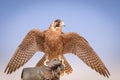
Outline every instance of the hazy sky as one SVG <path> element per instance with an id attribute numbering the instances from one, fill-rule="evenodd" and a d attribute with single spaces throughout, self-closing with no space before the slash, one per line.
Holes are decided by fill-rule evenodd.
<path id="1" fill-rule="evenodd" d="M 120 1 L 114 0 L 0 0 L 0 80 L 20 80 L 20 78 L 21 70 L 25 67 L 34 67 L 38 60 L 42 57 L 44 53 L 38 53 L 26 64 L 11 75 L 7 75 L 3 72 L 11 57 L 12 57 L 15 50 L 27 33 L 27 32 L 33 28 L 38 28 L 42 30 L 44 30 L 48 28 L 51 23 L 52 22 L 56 19 L 60 19 L 64 20 L 66 27 L 63 28 L 63 32 L 76 32 L 85 37 L 93 48 L 97 53 L 105 64 L 111 74 L 111 76 L 109 79 L 105 78 L 97 73 L 93 70 L 92 70 L 78 58 L 72 54 L 66 55 L 65 56 L 71 65 L 73 69 L 74 70 L 72 74 L 68 75 L 64 75 L 61 79 L 62 80 L 119 80 L 120 78 L 120 45 Z"/>

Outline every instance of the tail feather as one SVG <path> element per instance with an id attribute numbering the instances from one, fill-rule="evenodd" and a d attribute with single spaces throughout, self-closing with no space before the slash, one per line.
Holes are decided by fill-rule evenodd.
<path id="1" fill-rule="evenodd" d="M 63 56 L 65 68 L 65 73 L 68 74 L 72 73 L 73 70 L 69 63 L 67 61 L 65 57 Z"/>
<path id="2" fill-rule="evenodd" d="M 36 67 L 40 67 L 40 66 L 44 65 L 44 63 L 46 59 L 46 55 L 44 55 L 39 61 L 36 65 Z"/>

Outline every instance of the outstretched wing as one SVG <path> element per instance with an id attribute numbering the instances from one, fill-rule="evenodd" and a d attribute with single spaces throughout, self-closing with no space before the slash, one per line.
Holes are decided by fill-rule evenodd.
<path id="1" fill-rule="evenodd" d="M 98 72 L 106 77 L 106 76 L 109 77 L 110 75 L 109 71 L 107 69 L 101 60 L 95 52 L 91 47 L 87 41 L 81 36 L 76 33 L 71 33 L 73 32 L 61 35 L 63 36 L 64 47 L 63 51 L 64 55 L 66 53 L 72 53 L 79 57 L 80 59 L 90 67 L 96 71 L 97 72 Z"/>
<path id="2" fill-rule="evenodd" d="M 32 29 L 25 37 L 21 44 L 19 45 L 13 56 L 7 66 L 5 70 L 5 73 L 6 71 L 8 75 L 9 74 L 16 70 L 17 69 L 25 64 L 35 53 L 35 52 L 40 51 L 44 52 L 44 46 L 43 48 L 44 38 L 44 32 L 41 31 L 37 29 Z"/>

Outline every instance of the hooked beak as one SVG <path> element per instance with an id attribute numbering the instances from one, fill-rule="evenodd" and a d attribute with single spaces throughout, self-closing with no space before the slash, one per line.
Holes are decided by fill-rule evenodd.
<path id="1" fill-rule="evenodd" d="M 63 25 L 64 28 L 66 25 Z"/>

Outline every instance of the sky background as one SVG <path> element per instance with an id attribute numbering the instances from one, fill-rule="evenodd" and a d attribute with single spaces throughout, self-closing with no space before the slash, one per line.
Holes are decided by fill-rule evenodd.
<path id="1" fill-rule="evenodd" d="M 90 44 L 105 64 L 111 74 L 111 76 L 109 79 L 104 77 L 100 75 L 90 68 L 85 64 L 77 57 L 71 54 L 69 54 L 65 55 L 68 61 L 71 65 L 73 69 L 73 73 L 69 75 L 65 75 L 60 79 L 63 80 L 120 80 L 120 28 L 120 1 L 118 0 L 66 0 L 0 0 L 0 80 L 20 80 L 20 77 L 22 69 L 26 67 L 34 67 L 35 65 L 43 55 L 44 53 L 39 52 L 34 55 L 31 60 L 22 67 L 10 75 L 6 75 L 4 72 L 6 66 L 13 55 L 17 47 L 21 42 L 25 36 L 28 32 L 30 30 L 34 28 L 38 28 L 42 30 L 43 30 L 47 29 L 52 22 L 56 19 L 60 19 L 64 20 L 66 27 L 63 28 L 63 32 L 76 32 L 86 38 Z"/>

